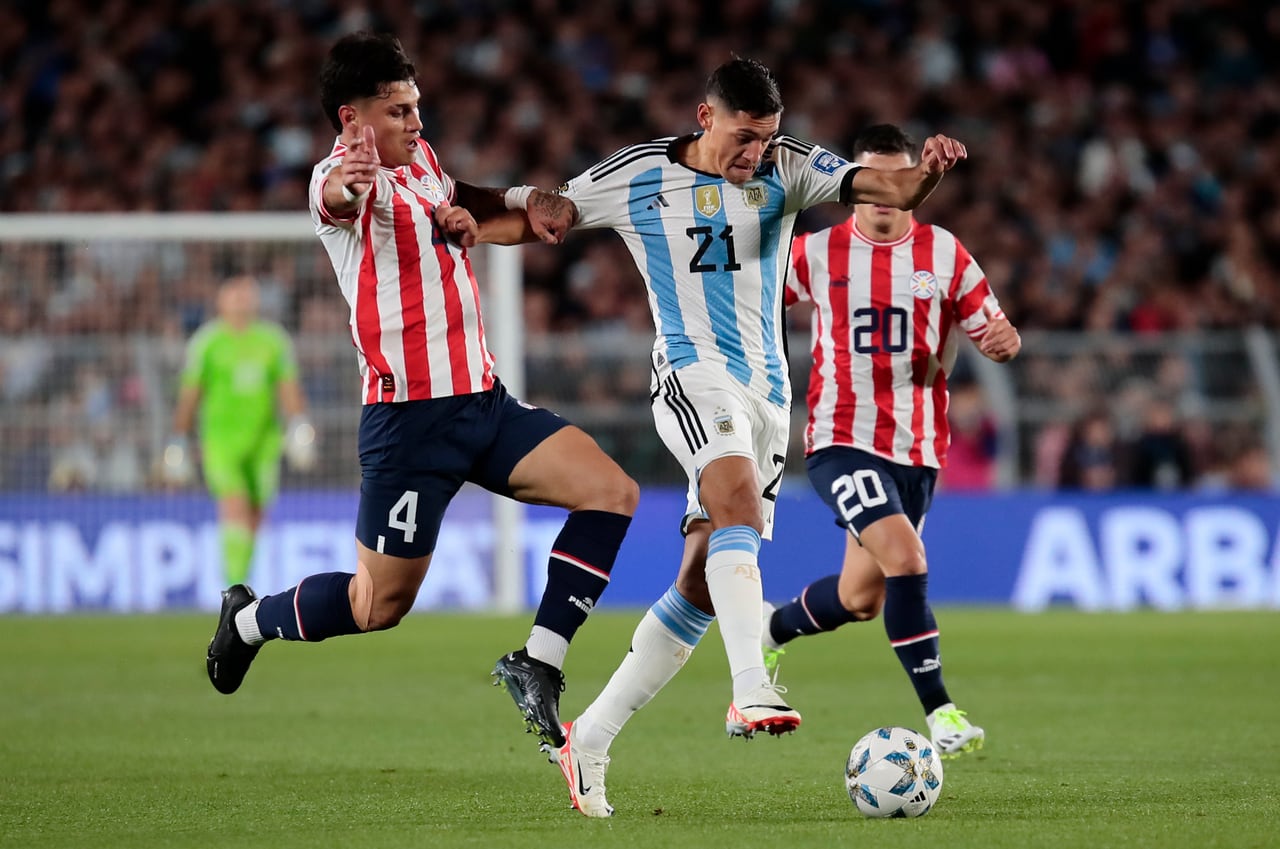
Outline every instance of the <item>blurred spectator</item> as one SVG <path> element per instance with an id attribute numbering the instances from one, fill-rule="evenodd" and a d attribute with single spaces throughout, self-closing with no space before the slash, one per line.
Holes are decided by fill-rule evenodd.
<path id="1" fill-rule="evenodd" d="M 1142 429 L 1132 446 L 1131 483 L 1136 487 L 1170 490 L 1187 488 L 1193 481 L 1194 475 L 1189 444 L 1181 432 L 1173 405 L 1162 399 L 1154 399 L 1146 407 Z"/>
<path id="2" fill-rule="evenodd" d="M 1098 491 L 1113 489 L 1126 483 L 1123 452 L 1108 413 L 1103 409 L 1095 409 L 1075 423 L 1068 438 L 1061 461 L 1059 484 L 1062 488 Z"/>
<path id="3" fill-rule="evenodd" d="M 951 443 L 947 456 L 947 465 L 940 473 L 938 487 L 943 490 L 988 490 L 994 485 L 998 433 L 995 423 L 987 411 L 987 405 L 979 385 L 972 381 L 962 381 L 950 386 L 950 403 L 948 416 L 951 429 Z"/>

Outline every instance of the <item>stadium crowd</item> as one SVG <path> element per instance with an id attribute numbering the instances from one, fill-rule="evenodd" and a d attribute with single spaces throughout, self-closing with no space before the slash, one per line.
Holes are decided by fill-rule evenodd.
<path id="1" fill-rule="evenodd" d="M 708 70 L 735 51 L 774 67 L 786 102 L 783 131 L 840 150 L 869 122 L 896 122 L 918 137 L 941 131 L 965 140 L 971 156 L 930 199 L 919 216 L 955 231 L 982 265 L 1012 320 L 1023 330 L 1107 331 L 1136 335 L 1280 325 L 1280 6 L 1225 0 L 1074 1 L 964 0 L 953 2 L 729 0 L 713 5 L 661 0 L 626 3 L 372 0 L 360 6 L 328 0 L 259 3 L 20 0 L 0 6 L 0 212 L 59 212 L 303 210 L 311 165 L 328 151 L 334 135 L 311 96 L 320 59 L 335 36 L 364 27 L 394 30 L 417 62 L 426 135 L 452 175 L 480 185 L 556 185 L 627 142 L 694 129 L 692 110 Z M 1127 416 L 1096 405 L 1112 391 L 1086 353 L 1021 371 L 1020 388 L 1056 397 L 1070 417 L 1039 432 L 1024 459 L 1024 481 L 1049 486 L 1270 485 L 1270 469 L 1258 470 L 1256 435 L 1235 440 L 1229 456 L 1196 416 L 1213 379 L 1231 372 L 1175 353 L 1146 373 Z M 0 255 L 0 389 L 8 399 L 46 390 L 23 363 L 42 356 L 20 339 L 35 333 L 154 333 L 178 339 L 206 317 L 220 270 L 217 256 L 167 255 L 140 264 L 129 250 L 105 245 L 64 255 L 31 245 Z M 578 234 L 563 248 L 526 248 L 526 332 L 533 340 L 550 333 L 652 332 L 643 289 L 618 239 Z M 340 330 L 344 306 L 318 251 L 285 256 L 267 268 L 266 307 L 292 329 Z M 87 404 L 103 365 L 62 370 L 58 404 Z M 992 437 L 979 415 L 970 451 L 981 473 Z M 139 376 L 124 367 L 110 403 L 127 404 Z M 824 226 L 845 213 L 837 208 L 802 217 L 804 228 Z M 583 383 L 582 399 L 610 391 L 604 378 Z M 1103 456 L 1112 457 L 1110 477 L 1089 472 Z"/>

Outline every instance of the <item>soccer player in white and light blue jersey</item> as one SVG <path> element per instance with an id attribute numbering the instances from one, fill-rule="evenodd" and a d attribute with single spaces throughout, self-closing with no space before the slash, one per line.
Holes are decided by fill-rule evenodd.
<path id="1" fill-rule="evenodd" d="M 763 599 L 757 558 L 761 540 L 770 538 L 774 503 L 788 444 L 790 394 L 781 323 L 783 286 L 794 220 L 798 211 L 823 202 L 869 202 L 910 209 L 919 204 L 966 151 L 959 142 L 939 135 L 926 141 L 920 166 L 892 172 L 863 169 L 820 147 L 778 135 L 783 103 L 771 73 L 757 61 L 735 58 L 713 71 L 696 116 L 702 132 L 626 147 L 566 184 L 561 194 L 575 206 L 576 228 L 610 228 L 621 234 L 646 282 L 657 335 L 653 353 L 653 410 L 658 432 L 685 469 L 690 482 L 684 557 L 675 584 L 646 614 L 632 638 L 631 649 L 599 697 L 566 730 L 567 741 L 557 755 L 575 807 L 587 816 L 610 816 L 604 785 L 609 747 L 627 719 L 654 696 L 683 664 L 717 614 L 733 680 L 733 696 L 725 723 L 730 735 L 749 737 L 762 730 L 775 735 L 797 728 L 801 719 L 766 675 L 761 648 Z"/>

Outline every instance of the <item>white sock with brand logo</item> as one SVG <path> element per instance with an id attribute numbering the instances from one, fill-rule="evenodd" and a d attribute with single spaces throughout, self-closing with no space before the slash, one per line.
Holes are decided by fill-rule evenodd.
<path id="1" fill-rule="evenodd" d="M 526 651 L 530 657 L 548 664 L 558 669 L 562 669 L 568 648 L 568 641 L 562 636 L 542 626 L 534 625 L 525 647 Z"/>
<path id="2" fill-rule="evenodd" d="M 598 697 L 574 722 L 574 744 L 593 752 L 606 753 L 623 726 L 633 714 L 649 702 L 684 665 L 712 620 L 711 616 L 697 609 L 681 597 L 673 586 L 664 597 L 646 612 L 633 635 L 630 650 Z"/>
<path id="3" fill-rule="evenodd" d="M 756 551 L 749 551 L 752 533 L 758 551 L 759 535 L 743 525 L 714 532 L 709 545 L 706 567 L 707 585 L 717 616 L 733 680 L 734 700 L 739 699 L 757 688 L 767 679 L 761 646 L 762 630 L 763 595 Z"/>

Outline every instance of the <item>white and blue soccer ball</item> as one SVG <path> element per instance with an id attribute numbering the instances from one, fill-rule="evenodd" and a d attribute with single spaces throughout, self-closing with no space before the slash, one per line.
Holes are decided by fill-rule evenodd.
<path id="1" fill-rule="evenodd" d="M 926 814 L 938 799 L 942 788 L 943 770 L 941 760 L 928 736 L 904 727 L 882 727 L 867 733 L 853 747 L 846 766 L 845 777 L 848 794 L 859 811 L 867 817 L 917 817 Z"/>

